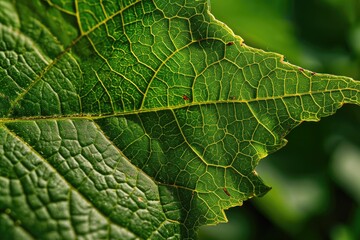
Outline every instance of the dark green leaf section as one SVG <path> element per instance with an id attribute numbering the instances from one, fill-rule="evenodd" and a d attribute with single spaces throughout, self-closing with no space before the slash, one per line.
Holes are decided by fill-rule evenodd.
<path id="1" fill-rule="evenodd" d="M 195 238 L 197 226 L 227 221 L 223 210 L 240 205 L 244 200 L 264 194 L 269 190 L 255 172 L 258 161 L 286 144 L 285 135 L 303 121 L 316 121 L 333 113 L 345 103 L 360 104 L 360 83 L 348 78 L 313 73 L 283 62 L 281 56 L 248 47 L 223 24 L 215 20 L 208 10 L 207 1 L 185 1 L 143 0 L 101 1 L 81 0 L 15 1 L 1 0 L 0 6 L 0 111 L 0 235 L 7 239 L 178 239 Z"/>
<path id="2" fill-rule="evenodd" d="M 74 58 L 69 54 L 64 52 L 65 47 L 78 36 L 74 17 L 68 17 L 64 18 L 62 13 L 42 2 L 36 1 L 17 1 L 15 5 L 8 1 L 0 1 L 3 6 L 12 11 L 6 12 L 5 16 L 0 18 L 0 37 L 1 41 L 0 48 L 1 59 L 0 64 L 0 79 L 1 83 L 0 96 L 0 112 L 1 116 L 32 116 L 35 112 L 37 116 L 59 114 L 68 114 L 80 111 L 80 102 L 78 94 L 79 81 L 74 81 L 74 79 L 81 79 L 80 68 Z"/>
<path id="3" fill-rule="evenodd" d="M 148 238 L 152 232 L 154 237 L 159 235 L 165 238 L 173 235 L 175 230 L 179 225 L 166 221 L 160 202 L 157 186 L 144 174 L 128 163 L 117 149 L 106 139 L 101 134 L 94 123 L 84 120 L 75 120 L 47 121 L 43 121 L 8 124 L 11 132 L 3 130 L 1 139 L 5 140 L 0 144 L 5 151 L 2 160 L 2 190 L 0 205 L 3 211 L 8 212 L 9 216 L 20 221 L 22 226 L 36 238 L 59 238 L 72 239 L 76 236 L 99 239 L 107 238 L 116 239 L 123 239 Z M 14 138 L 15 133 L 21 140 Z"/>

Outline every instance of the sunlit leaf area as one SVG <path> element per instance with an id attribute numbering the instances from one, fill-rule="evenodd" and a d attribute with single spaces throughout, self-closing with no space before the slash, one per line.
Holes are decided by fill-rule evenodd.
<path id="1" fill-rule="evenodd" d="M 355 240 L 360 238 L 360 124 L 360 109 L 353 106 L 345 106 L 333 116 L 323 119 L 318 123 L 304 123 L 289 134 L 286 147 L 262 160 L 257 169 L 267 184 L 273 187 L 264 197 L 248 201 L 241 207 L 227 210 L 229 223 L 208 227 L 202 231 L 202 239 L 321 239 L 344 240 Z M 227 24 L 237 34 L 243 37 L 247 45 L 280 53 L 290 62 L 316 72 L 325 72 L 360 79 L 360 2 L 356 0 L 345 1 L 337 0 L 321 0 L 317 1 L 305 0 L 276 0 L 272 1 L 260 0 L 249 1 L 243 0 L 212 0 L 212 13 L 219 19 Z"/>

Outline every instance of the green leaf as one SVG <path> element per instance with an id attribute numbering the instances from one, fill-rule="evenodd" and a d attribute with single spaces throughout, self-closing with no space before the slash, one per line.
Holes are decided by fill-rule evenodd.
<path id="1" fill-rule="evenodd" d="M 71 0 L 25 1 L 0 0 L 0 168 L 0 232 L 3 239 L 193 239 L 200 225 L 217 223 L 226 221 L 224 209 L 240 205 L 247 199 L 265 194 L 269 189 L 254 170 L 260 159 L 286 145 L 285 134 L 304 121 L 315 121 L 332 114 L 345 103 L 360 104 L 360 83 L 349 78 L 313 73 L 284 62 L 282 56 L 247 47 L 241 39 L 209 13 L 207 1 L 124 0 L 120 1 Z"/>

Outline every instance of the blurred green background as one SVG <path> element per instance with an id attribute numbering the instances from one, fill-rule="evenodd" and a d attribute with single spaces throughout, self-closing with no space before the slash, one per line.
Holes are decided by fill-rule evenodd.
<path id="1" fill-rule="evenodd" d="M 333 116 L 322 119 L 320 123 L 304 123 L 294 130 L 286 137 L 289 141 L 286 147 L 264 159 L 256 169 L 267 184 L 274 188 L 264 197 L 245 202 L 243 207 L 233 208 L 225 212 L 230 222 L 200 229 L 200 238 L 208 240 L 277 239 L 303 239 L 360 240 L 360 107 L 346 105 Z M 211 0 L 211 9 L 216 18 L 224 22 L 238 35 L 242 37 L 247 45 L 285 55 L 287 61 L 315 72 L 322 72 L 348 76 L 360 80 L 360 0 Z"/>

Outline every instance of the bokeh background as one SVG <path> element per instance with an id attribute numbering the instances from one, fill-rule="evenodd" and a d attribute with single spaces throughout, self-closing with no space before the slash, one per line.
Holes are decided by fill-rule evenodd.
<path id="1" fill-rule="evenodd" d="M 242 207 L 233 208 L 226 211 L 229 223 L 200 228 L 200 238 L 208 240 L 284 239 L 303 239 L 360 240 L 360 106 L 346 105 L 333 116 L 322 119 L 319 123 L 304 123 L 294 130 L 286 137 L 289 141 L 286 147 L 262 160 L 257 170 L 267 184 L 274 188 L 264 197 L 246 201 Z M 318 73 L 322 72 L 348 76 L 360 80 L 360 0 L 210 0 L 212 12 L 216 18 L 224 22 L 250 46 L 285 55 L 286 60 L 294 64 Z"/>

